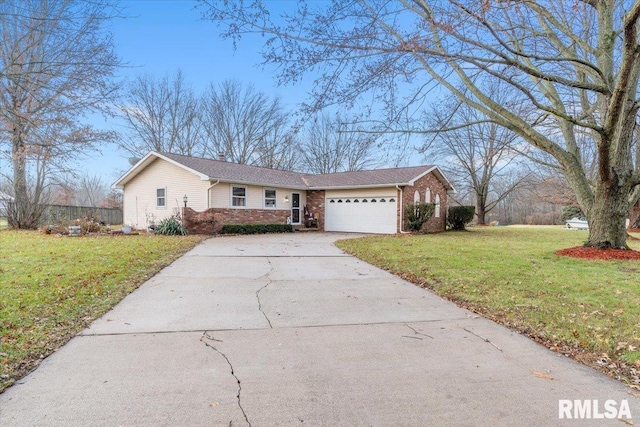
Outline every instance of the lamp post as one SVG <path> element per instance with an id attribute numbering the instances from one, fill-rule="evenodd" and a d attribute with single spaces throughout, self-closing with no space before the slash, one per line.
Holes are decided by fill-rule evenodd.
<path id="1" fill-rule="evenodd" d="M 183 197 L 184 207 L 186 208 L 187 206 L 188 198 L 186 194 Z"/>

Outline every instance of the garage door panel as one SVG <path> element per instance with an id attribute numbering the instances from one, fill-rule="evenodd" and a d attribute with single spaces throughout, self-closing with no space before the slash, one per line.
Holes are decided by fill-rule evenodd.
<path id="1" fill-rule="evenodd" d="M 327 198 L 325 201 L 325 231 L 359 232 L 368 233 L 393 234 L 397 232 L 396 228 L 397 202 L 395 197 L 369 197 Z"/>

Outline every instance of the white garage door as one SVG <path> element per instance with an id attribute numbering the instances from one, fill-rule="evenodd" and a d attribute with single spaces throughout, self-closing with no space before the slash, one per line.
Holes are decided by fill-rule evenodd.
<path id="1" fill-rule="evenodd" d="M 392 234 L 396 233 L 397 197 L 327 197 L 325 200 L 325 231 L 354 232 L 385 234 Z"/>

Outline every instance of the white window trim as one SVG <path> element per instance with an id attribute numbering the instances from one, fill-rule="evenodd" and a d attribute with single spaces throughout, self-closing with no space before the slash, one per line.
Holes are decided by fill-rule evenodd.
<path id="1" fill-rule="evenodd" d="M 246 186 L 238 185 L 232 185 L 234 184 L 230 185 L 230 208 L 235 209 L 247 209 L 248 201 L 248 193 L 247 188 Z M 234 188 L 243 188 L 245 191 L 244 202 L 244 206 L 234 206 L 233 201 L 234 197 L 238 197 L 239 198 L 243 196 L 234 196 L 233 191 Z"/>
<path id="2" fill-rule="evenodd" d="M 266 209 L 277 209 L 278 202 L 277 201 L 277 190 L 274 188 L 269 188 L 265 187 L 264 189 L 263 187 L 263 208 Z M 275 192 L 275 193 L 274 197 L 271 197 L 267 198 L 266 195 L 266 191 L 270 191 L 270 190 Z M 275 205 L 271 206 L 267 206 L 266 201 L 268 200 L 266 199 L 273 200 Z"/>
<path id="3" fill-rule="evenodd" d="M 155 189 L 156 195 L 155 193 L 156 205 L 156 209 L 160 209 L 165 210 L 167 209 L 167 199 L 168 201 L 167 194 L 167 188 L 165 187 L 158 187 Z M 164 197 L 162 197 L 164 200 L 164 206 L 160 206 L 157 201 L 161 198 L 158 195 L 158 190 L 163 190 L 164 192 Z"/>

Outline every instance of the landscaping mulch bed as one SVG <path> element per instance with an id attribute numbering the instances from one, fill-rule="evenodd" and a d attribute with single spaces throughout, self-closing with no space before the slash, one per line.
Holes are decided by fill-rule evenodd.
<path id="1" fill-rule="evenodd" d="M 616 249 L 606 249 L 606 250 L 589 247 L 577 246 L 579 247 L 568 248 L 555 252 L 557 255 L 585 259 L 614 260 L 640 260 L 640 251 Z"/>

